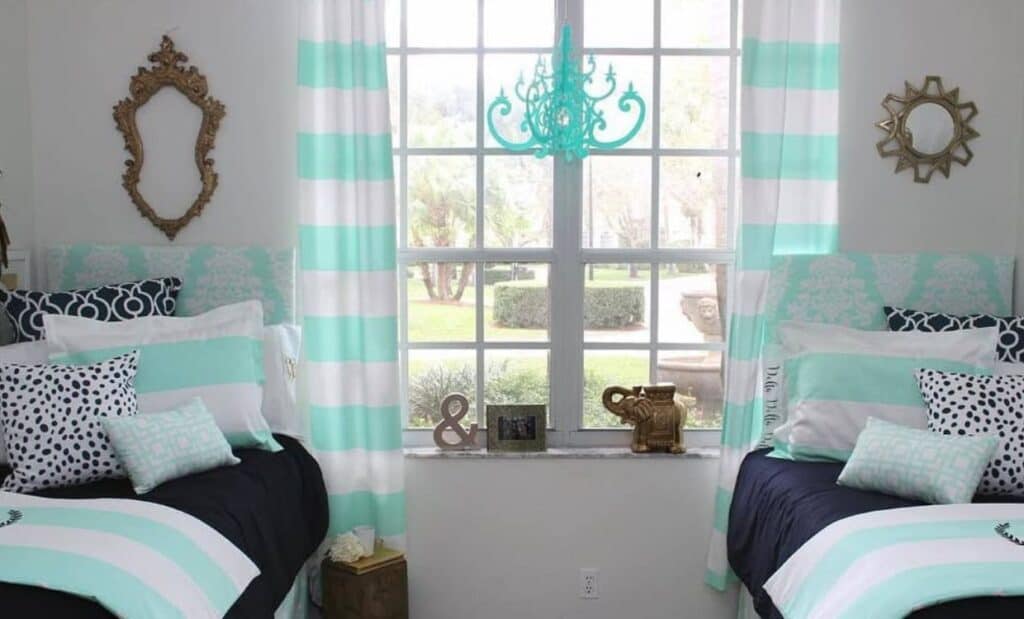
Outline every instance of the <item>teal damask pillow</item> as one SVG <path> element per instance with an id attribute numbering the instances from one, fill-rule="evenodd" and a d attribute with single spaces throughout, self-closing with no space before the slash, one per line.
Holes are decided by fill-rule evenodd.
<path id="1" fill-rule="evenodd" d="M 105 418 L 101 420 L 117 457 L 133 484 L 136 494 L 145 494 L 166 481 L 220 467 L 237 464 L 241 461 L 232 454 L 231 448 L 201 399 L 197 397 L 175 410 L 133 416 L 129 418 Z"/>
<path id="2" fill-rule="evenodd" d="M 977 489 L 982 476 L 1000 441 L 994 436 L 946 436 L 929 431 L 905 427 L 869 417 L 866 427 L 859 436 L 851 456 L 837 480 L 840 485 L 938 504 L 970 503 Z"/>

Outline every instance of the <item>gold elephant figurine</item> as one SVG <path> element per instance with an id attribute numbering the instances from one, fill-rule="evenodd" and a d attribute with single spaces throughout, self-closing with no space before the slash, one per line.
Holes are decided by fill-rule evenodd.
<path id="1" fill-rule="evenodd" d="M 636 453 L 646 453 L 652 451 L 665 451 L 675 454 L 685 453 L 681 431 L 681 427 L 685 424 L 687 409 L 682 402 L 678 401 L 675 394 L 675 384 L 661 384 L 659 385 L 635 386 L 631 389 L 619 386 L 608 387 L 602 394 L 602 403 L 606 409 L 634 427 L 631 449 Z"/>

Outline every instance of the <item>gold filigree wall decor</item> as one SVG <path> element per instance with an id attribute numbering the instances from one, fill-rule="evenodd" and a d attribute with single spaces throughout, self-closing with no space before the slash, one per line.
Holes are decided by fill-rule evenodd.
<path id="1" fill-rule="evenodd" d="M 159 50 L 147 56 L 152 65 L 148 68 L 140 67 L 130 83 L 130 97 L 119 101 L 114 107 L 113 116 L 125 142 L 125 148 L 132 156 L 125 161 L 126 169 L 122 176 L 122 184 L 141 214 L 173 241 L 177 234 L 194 218 L 200 215 L 218 185 L 218 176 L 214 169 L 214 160 L 207 157 L 215 145 L 215 137 L 226 111 L 223 103 L 209 96 L 207 80 L 195 66 L 184 67 L 189 57 L 175 49 L 173 41 L 164 34 Z M 200 174 L 201 190 L 189 209 L 179 218 L 165 218 L 156 213 L 139 191 L 140 176 L 144 162 L 144 147 L 136 121 L 136 112 L 158 92 L 165 87 L 173 87 L 202 111 L 202 119 L 195 145 L 194 158 Z"/>
<path id="2" fill-rule="evenodd" d="M 973 153 L 966 143 L 980 134 L 970 126 L 970 121 L 979 113 L 974 102 L 961 103 L 959 89 L 945 90 L 939 76 L 926 76 L 923 87 L 918 89 L 905 82 L 905 92 L 903 96 L 888 94 L 881 104 L 889 114 L 889 118 L 875 124 L 888 135 L 876 145 L 881 157 L 897 157 L 896 173 L 913 168 L 915 182 L 928 183 L 936 170 L 948 179 L 953 161 L 966 167 L 973 157 Z"/>

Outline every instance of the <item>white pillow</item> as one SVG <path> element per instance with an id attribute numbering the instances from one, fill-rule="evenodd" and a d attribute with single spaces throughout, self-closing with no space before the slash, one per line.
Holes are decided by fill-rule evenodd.
<path id="1" fill-rule="evenodd" d="M 784 366 L 787 421 L 774 432 L 775 456 L 806 460 L 847 460 L 869 416 L 911 428 L 927 428 L 927 410 L 913 372 L 921 368 L 977 374 L 990 374 L 994 363 L 998 329 L 990 328 L 938 333 L 866 331 L 831 325 L 790 321 L 779 324 L 777 336 L 786 355 Z"/>
<path id="2" fill-rule="evenodd" d="M 88 364 L 109 358 L 126 350 L 140 350 L 139 369 L 135 384 L 140 414 L 176 409 L 198 396 L 202 399 L 231 446 L 237 448 L 255 447 L 275 451 L 280 449 L 261 413 L 264 375 L 262 346 L 263 340 L 263 313 L 260 301 L 250 301 L 221 307 L 194 317 L 147 317 L 111 323 L 70 316 L 47 315 L 43 318 L 51 361 L 74 364 Z"/>
<path id="3" fill-rule="evenodd" d="M 48 363 L 47 348 L 45 341 L 31 341 L 10 345 L 0 346 L 0 364 L 42 365 Z M 8 454 L 2 431 L 0 434 L 0 465 L 8 465 Z"/>
<path id="4" fill-rule="evenodd" d="M 300 418 L 296 402 L 296 375 L 299 360 L 301 340 L 301 327 L 290 324 L 280 324 L 264 327 L 263 351 L 266 380 L 264 387 L 262 410 L 263 416 L 273 432 L 303 438 L 306 434 L 306 426 Z"/>

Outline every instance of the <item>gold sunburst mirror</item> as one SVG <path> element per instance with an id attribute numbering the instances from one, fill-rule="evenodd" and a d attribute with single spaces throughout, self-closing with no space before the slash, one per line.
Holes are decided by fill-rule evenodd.
<path id="1" fill-rule="evenodd" d="M 978 112 L 975 102 L 960 102 L 959 87 L 946 91 L 939 76 L 926 76 L 923 87 L 919 89 L 905 81 L 905 95 L 888 94 L 881 104 L 890 117 L 875 124 L 888 135 L 876 144 L 881 157 L 897 157 L 896 173 L 913 168 L 915 182 L 927 184 L 937 170 L 948 179 L 953 161 L 966 166 L 974 156 L 967 143 L 980 134 L 969 125 Z"/>

